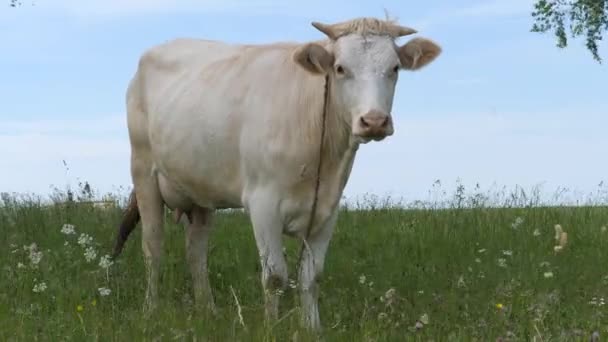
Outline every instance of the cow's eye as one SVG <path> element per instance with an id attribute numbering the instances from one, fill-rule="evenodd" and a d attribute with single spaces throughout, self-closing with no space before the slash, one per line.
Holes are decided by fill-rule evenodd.
<path id="1" fill-rule="evenodd" d="M 336 72 L 339 74 L 344 74 L 345 71 L 344 70 L 343 66 L 339 65 L 337 65 L 336 68 Z"/>
<path id="2" fill-rule="evenodd" d="M 393 72 L 396 73 L 398 72 L 400 68 L 399 65 L 397 65 L 393 67 Z"/>

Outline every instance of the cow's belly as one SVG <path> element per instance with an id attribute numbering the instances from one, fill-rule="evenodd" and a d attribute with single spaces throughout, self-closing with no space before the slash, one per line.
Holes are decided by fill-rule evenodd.
<path id="1" fill-rule="evenodd" d="M 242 208 L 241 197 L 243 191 L 239 152 L 238 147 L 229 136 L 220 134 L 223 130 L 219 127 L 215 127 L 215 133 L 206 130 L 204 125 L 193 123 L 189 128 L 184 125 L 170 125 L 162 127 L 156 127 L 157 133 L 151 140 L 155 171 L 159 174 L 159 184 L 166 197 L 177 205 L 187 205 L 188 200 L 199 206 L 209 208 Z"/>
<path id="2" fill-rule="evenodd" d="M 156 166 L 156 172 L 159 183 L 159 188 L 166 203 L 171 209 L 179 208 L 187 211 L 194 204 L 201 207 L 222 209 L 223 208 L 239 208 L 243 205 L 240 200 L 241 196 L 240 182 L 237 175 L 232 172 L 219 172 L 212 167 L 204 165 L 183 169 L 177 169 L 173 164 L 167 165 L 161 165 L 159 162 Z"/>

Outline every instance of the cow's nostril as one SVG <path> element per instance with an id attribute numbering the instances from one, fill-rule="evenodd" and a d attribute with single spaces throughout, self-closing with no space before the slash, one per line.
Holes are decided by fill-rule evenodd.
<path id="1" fill-rule="evenodd" d="M 389 121 L 389 117 L 387 116 L 384 120 L 382 124 L 383 129 L 384 128 L 388 126 Z"/>
<path id="2" fill-rule="evenodd" d="M 365 120 L 362 116 L 360 119 L 360 121 L 361 125 L 365 128 L 368 128 L 369 127 L 369 123 L 366 121 Z"/>

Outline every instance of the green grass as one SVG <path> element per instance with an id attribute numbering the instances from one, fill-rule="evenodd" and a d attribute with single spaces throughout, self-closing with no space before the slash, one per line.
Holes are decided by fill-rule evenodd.
<path id="1" fill-rule="evenodd" d="M 528 206 L 523 208 L 399 209 L 342 210 L 326 261 L 326 270 L 321 287 L 320 309 L 326 341 L 474 340 L 493 341 L 499 337 L 524 341 L 588 340 L 593 332 L 608 334 L 608 320 L 605 306 L 589 304 L 592 299 L 608 298 L 608 234 L 600 228 L 608 223 L 608 208 L 599 206 L 561 207 Z M 265 329 L 257 251 L 248 217 L 240 212 L 218 214 L 211 242 L 210 277 L 219 311 L 218 318 L 205 317 L 193 310 L 190 277 L 184 255 L 184 235 L 181 226 L 167 224 L 160 293 L 162 301 L 159 312 L 147 319 L 141 314 L 145 282 L 139 227 L 131 236 L 120 259 L 106 271 L 99 267 L 99 257 L 111 251 L 121 213 L 120 208 L 105 210 L 82 206 L 45 208 L 34 200 L 17 201 L 6 198 L 0 210 L 0 273 L 0 341 L 63 341 L 194 340 L 231 341 L 271 340 L 308 340 L 309 336 L 299 328 L 295 297 L 292 290 L 286 291 L 281 307 L 282 320 L 270 329 Z M 81 233 L 89 234 L 97 254 L 95 261 L 86 263 L 83 247 L 76 242 Z M 568 244 L 560 253 L 555 252 L 554 227 L 559 223 L 568 234 Z M 288 257 L 292 279 L 299 245 L 286 238 Z M 43 253 L 35 269 L 24 247 L 33 244 Z M 245 328 L 239 323 L 236 304 L 230 288 L 234 289 L 242 310 Z M 76 235 L 60 233 L 65 223 L 75 225 Z M 111 288 L 111 295 L 99 296 L 99 287 Z M 37 293 L 32 290 L 40 282 L 47 284 L 44 291 Z M 518 227 L 511 227 L 518 217 L 524 220 Z M 417 320 L 426 321 L 419 330 L 415 328 Z M 545 277 L 545 272 L 552 272 L 553 277 Z"/>

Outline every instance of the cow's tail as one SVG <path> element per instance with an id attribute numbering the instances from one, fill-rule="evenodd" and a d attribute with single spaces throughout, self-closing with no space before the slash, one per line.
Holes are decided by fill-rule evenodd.
<path id="1" fill-rule="evenodd" d="M 137 204 L 137 200 L 136 195 L 133 189 L 129 198 L 128 204 L 123 214 L 122 220 L 119 228 L 112 256 L 113 259 L 120 255 L 121 252 L 126 241 L 131 233 L 135 228 L 137 224 L 140 220 L 140 215 L 139 210 Z"/>

